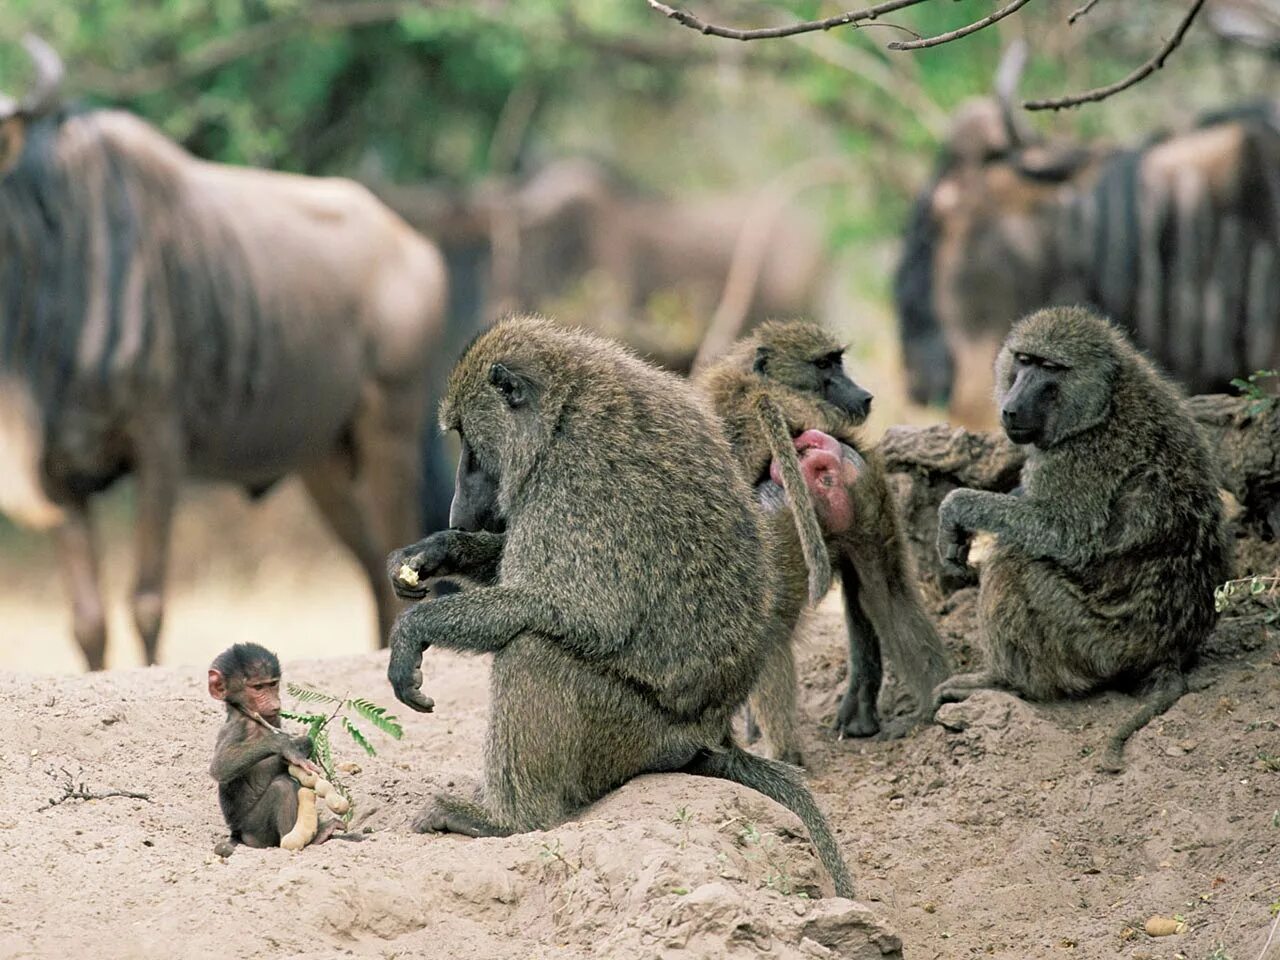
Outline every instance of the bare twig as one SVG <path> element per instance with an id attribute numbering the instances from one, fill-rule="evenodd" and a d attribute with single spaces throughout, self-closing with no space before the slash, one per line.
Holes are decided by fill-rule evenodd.
<path id="1" fill-rule="evenodd" d="M 1069 15 L 1068 20 L 1069 25 L 1073 25 L 1080 18 L 1087 14 L 1100 0 L 1088 0 L 1082 6 L 1078 8 Z"/>
<path id="2" fill-rule="evenodd" d="M 1155 55 L 1123 79 L 1112 84 L 1061 98 L 1023 101 L 1024 108 L 1030 110 L 1057 110 L 1103 100 L 1136 84 L 1164 65 L 1166 60 L 1182 41 L 1191 24 L 1204 4 L 1205 0 L 1195 0 L 1174 33 Z"/>
<path id="3" fill-rule="evenodd" d="M 1267 953 L 1276 934 L 1278 926 L 1280 928 L 1280 914 L 1278 914 L 1271 927 L 1269 934 L 1257 959 L 1258 960 L 1265 960 Z"/>
<path id="4" fill-rule="evenodd" d="M 70 800 L 96 800 L 117 797 L 145 800 L 151 802 L 150 794 L 123 790 L 112 790 L 98 791 L 90 790 L 85 783 L 76 784 L 73 776 L 64 768 L 60 771 L 64 774 L 63 793 L 61 797 L 52 798 L 43 806 L 38 808 L 36 812 L 42 812 Z"/>
<path id="5" fill-rule="evenodd" d="M 894 41 L 887 45 L 889 50 L 914 50 L 930 48 L 971 35 L 987 27 L 1012 14 L 1026 4 L 1030 0 L 1013 0 L 1013 2 L 985 17 L 964 27 L 931 37 L 910 41 Z"/>
<path id="6" fill-rule="evenodd" d="M 919 4 L 926 0 L 891 0 L 863 9 L 850 11 L 820 20 L 802 21 L 775 27 L 748 29 L 729 28 L 707 23 L 688 11 L 678 9 L 656 0 L 646 0 L 651 8 L 687 27 L 705 35 L 743 41 L 778 38 L 819 31 L 874 20 L 881 15 Z"/>

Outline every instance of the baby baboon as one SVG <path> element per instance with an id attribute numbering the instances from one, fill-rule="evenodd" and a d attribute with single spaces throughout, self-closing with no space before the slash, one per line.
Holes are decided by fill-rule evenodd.
<path id="1" fill-rule="evenodd" d="M 1118 729 L 1108 744 L 1103 767 L 1119 770 L 1125 740 L 1178 699 L 1186 688 L 1184 672 L 1214 625 L 1214 588 L 1228 577 L 1229 553 L 1213 457 L 1177 392 L 1110 322 L 1081 307 L 1044 309 L 1021 320 L 1006 339 L 995 366 L 1002 426 L 1013 442 L 1030 445 L 1019 496 L 963 489 L 952 491 L 940 506 L 938 544 L 944 564 L 963 566 L 972 532 L 994 533 L 996 544 L 980 573 L 980 619 L 987 652 L 985 671 L 953 677 L 937 688 L 938 702 L 961 700 L 980 687 L 1007 688 L 1035 700 L 1080 696 L 1105 687 L 1131 687 L 1149 681 L 1160 691 L 1150 704 Z"/>
<path id="2" fill-rule="evenodd" d="M 850 652 L 848 686 L 837 712 L 834 728 L 843 736 L 870 736 L 880 731 L 877 700 L 882 678 L 881 647 L 885 646 L 896 674 L 914 693 L 918 720 L 932 709 L 932 689 L 948 672 L 946 654 L 916 591 L 898 516 L 880 459 L 857 433 L 870 410 L 871 395 L 851 380 L 843 370 L 843 347 L 816 323 L 795 321 L 765 323 L 698 378 L 724 422 L 743 476 L 765 496 L 770 476 L 771 448 L 753 411 L 764 393 L 781 413 L 791 437 L 812 429 L 828 434 L 849 450 L 844 469 L 825 473 L 826 479 L 848 484 L 848 477 L 859 477 L 841 493 L 849 503 L 853 521 L 842 530 L 826 529 L 828 548 L 842 581 Z M 774 658 L 750 705 L 774 751 L 779 747 L 769 728 L 791 729 L 795 707 L 795 685 L 777 679 L 795 674 L 790 643 L 797 622 L 784 616 L 775 617 Z M 778 567 L 785 570 L 803 562 L 783 524 L 769 523 L 766 528 L 778 534 Z M 800 608 L 792 601 L 782 606 L 798 618 Z M 902 733 L 907 726 L 899 724 L 892 733 Z"/>
<path id="3" fill-rule="evenodd" d="M 458 432 L 462 443 L 450 528 L 398 552 L 388 563 L 400 582 L 461 575 L 475 587 L 418 604 L 402 614 L 392 634 L 388 676 L 399 699 L 420 711 L 432 705 L 420 692 L 422 652 L 430 645 L 493 654 L 491 710 L 482 784 L 469 795 L 439 794 L 416 819 L 416 829 L 485 836 L 548 828 L 637 774 L 650 771 L 684 771 L 742 782 L 790 808 L 803 820 L 839 895 L 850 895 L 852 883 L 825 819 L 795 768 L 745 753 L 731 739 L 730 722 L 760 673 L 770 582 L 763 570 L 759 517 L 714 417 L 687 382 L 648 366 L 615 344 L 533 318 L 502 320 L 474 341 L 452 371 L 441 407 L 441 425 Z"/>
<path id="4" fill-rule="evenodd" d="M 280 666 L 275 654 L 258 644 L 240 643 L 228 648 L 213 661 L 208 671 L 209 694 L 226 705 L 226 721 L 219 732 L 209 774 L 219 783 L 219 803 L 230 834 L 229 843 L 219 844 L 219 852 L 229 852 L 237 842 L 252 847 L 275 847 L 292 834 L 299 819 L 301 786 L 288 772 L 290 765 L 312 776 L 323 777 L 322 771 L 307 758 L 312 744 L 307 736 L 291 737 L 280 729 Z M 319 844 L 330 838 L 340 824 L 334 820 L 300 842 Z M 301 798 L 304 809 L 314 810 L 314 794 L 307 788 Z"/>

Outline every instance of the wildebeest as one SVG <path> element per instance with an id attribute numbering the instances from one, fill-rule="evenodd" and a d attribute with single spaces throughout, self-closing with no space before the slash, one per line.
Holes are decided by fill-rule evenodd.
<path id="1" fill-rule="evenodd" d="M 912 396 L 918 402 L 949 402 L 953 420 L 971 426 L 993 426 L 992 371 L 997 348 L 1015 320 L 1039 307 L 1080 303 L 1093 306 L 1116 320 L 1160 365 L 1194 392 L 1223 388 L 1232 377 L 1280 364 L 1280 106 L 1260 103 L 1204 116 L 1192 130 L 1155 136 L 1136 148 L 1030 143 L 999 99 L 973 101 L 960 110 L 932 181 L 915 203 L 894 284 Z"/>
<path id="2" fill-rule="evenodd" d="M 826 273 L 826 252 L 817 226 L 769 191 L 680 199 L 634 187 L 594 160 L 577 157 L 555 160 L 520 182 L 486 181 L 462 196 L 426 187 L 375 185 L 376 192 L 408 221 L 438 239 L 444 249 L 459 296 L 457 306 L 468 310 L 467 318 L 451 317 L 451 324 L 473 327 L 510 312 L 548 311 L 561 321 L 622 341 L 648 359 L 679 372 L 687 372 L 720 299 L 742 240 L 759 239 L 742 325 L 746 329 L 767 318 L 813 315 Z M 758 239 L 743 233 L 757 229 Z"/>
<path id="3" fill-rule="evenodd" d="M 442 326 L 446 279 L 437 250 L 355 183 L 229 167 L 197 160 L 141 120 L 119 110 L 68 111 L 59 105 L 60 59 L 41 40 L 26 38 L 38 78 L 25 100 L 0 102 L 0 510 L 26 524 L 56 528 L 60 562 L 70 590 L 75 634 L 90 668 L 103 667 L 106 637 L 89 512 L 89 498 L 126 473 L 136 477 L 137 579 L 131 600 L 147 663 L 156 662 L 171 519 L 179 480 L 188 475 L 235 483 L 258 495 L 287 474 L 298 474 L 333 530 L 358 558 L 376 594 L 382 637 L 388 634 L 395 603 L 382 570 L 386 551 L 418 534 L 418 446 L 425 409 L 426 370 Z"/>

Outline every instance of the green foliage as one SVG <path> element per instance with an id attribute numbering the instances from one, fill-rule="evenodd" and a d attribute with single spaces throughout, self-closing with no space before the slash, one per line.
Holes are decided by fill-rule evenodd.
<path id="1" fill-rule="evenodd" d="M 990 11 L 970 0 L 921 4 L 861 26 L 788 40 L 738 44 L 700 36 L 657 14 L 641 0 L 510 0 L 506 2 L 347 0 L 8 0 L 0 6 L 0 91 L 21 91 L 30 67 L 14 41 L 26 30 L 37 30 L 64 55 L 70 91 L 85 102 L 133 109 L 203 158 L 316 174 L 356 174 L 405 181 L 440 178 L 463 182 L 510 170 L 520 159 L 585 151 L 611 161 L 642 183 L 670 191 L 760 183 L 790 165 L 825 151 L 846 155 L 855 171 L 853 184 L 820 191 L 832 246 L 862 246 L 899 233 L 911 195 L 926 181 L 953 110 L 965 98 L 989 93 L 1001 45 L 1019 33 L 1031 39 L 1032 55 L 1021 89 L 1036 96 L 1080 89 L 1120 77 L 1144 59 L 1186 6 L 1182 0 L 1099 7 L 1068 31 L 1062 4 L 1029 5 L 997 27 L 918 54 L 887 51 L 889 39 L 945 32 Z M 1165 70 L 1109 105 L 1025 119 L 1054 136 L 1109 135 L 1130 140 L 1193 109 L 1225 102 L 1224 77 L 1249 78 L 1200 31 L 1193 31 Z M 831 5 L 812 0 L 746 0 L 731 4 L 702 0 L 688 5 L 717 22 L 756 27 L 829 14 Z"/>
<path id="2" fill-rule="evenodd" d="M 1264 383 L 1280 379 L 1280 371 L 1273 369 L 1254 371 L 1247 379 L 1235 378 L 1231 380 L 1231 384 L 1238 389 L 1243 396 L 1251 401 L 1248 407 L 1249 414 L 1255 416 L 1274 407 L 1280 398 L 1274 391 L 1275 383 L 1271 384 L 1273 388 L 1272 393 L 1264 389 Z"/>
<path id="3" fill-rule="evenodd" d="M 1280 575 L 1255 575 L 1250 577 L 1230 580 L 1215 589 L 1215 609 L 1218 613 L 1233 616 L 1261 615 L 1265 623 L 1270 624 L 1280 621 Z"/>
<path id="4" fill-rule="evenodd" d="M 354 742 L 370 756 L 376 756 L 376 749 L 365 732 L 345 714 L 350 711 L 373 725 L 385 734 L 399 741 L 403 735 L 403 729 L 395 717 L 383 707 L 363 698 L 339 697 L 311 686 L 288 682 L 287 692 L 301 703 L 309 704 L 334 705 L 334 709 L 328 713 L 303 712 L 282 710 L 281 716 L 305 725 L 312 744 L 310 759 L 322 768 L 326 777 L 346 798 L 351 799 L 346 787 L 337 775 L 332 754 L 332 743 L 327 727 L 335 719 L 339 719 L 343 728 Z M 350 820 L 353 806 L 343 819 Z"/>

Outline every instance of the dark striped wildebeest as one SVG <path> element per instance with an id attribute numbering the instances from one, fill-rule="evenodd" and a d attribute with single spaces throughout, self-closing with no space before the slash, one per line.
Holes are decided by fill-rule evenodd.
<path id="1" fill-rule="evenodd" d="M 959 111 L 932 181 L 916 201 L 894 284 L 911 392 L 916 402 L 949 403 L 953 421 L 974 427 L 995 426 L 992 362 L 1014 320 L 1040 307 L 1078 303 L 1091 305 L 1113 318 L 1167 371 L 1194 392 L 1224 388 L 1232 377 L 1280 364 L 1280 108 L 1261 103 L 1203 117 L 1192 130 L 1156 136 L 1132 149 L 1037 143 L 1020 130 L 1003 97 L 970 102 Z"/>
<path id="2" fill-rule="evenodd" d="M 66 112 L 58 103 L 62 63 L 46 44 L 30 36 L 24 41 L 36 67 L 32 91 L 22 101 L 0 99 L 0 510 L 28 525 L 56 528 L 60 562 L 69 586 L 75 634 L 90 668 L 103 667 L 106 634 L 88 506 L 90 497 L 127 472 L 136 478 L 137 579 L 131 603 L 148 664 L 156 661 L 171 520 L 178 484 L 185 475 L 231 482 L 259 494 L 286 474 L 297 473 L 329 524 L 360 561 L 376 594 L 383 639 L 396 610 L 383 569 L 388 550 L 417 536 L 419 453 L 429 363 L 442 327 L 445 280 L 438 251 L 362 188 L 351 182 L 280 174 L 198 161 L 135 116 L 116 111 Z"/>

